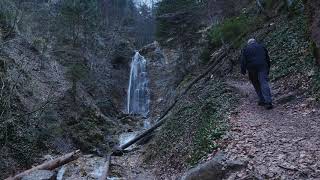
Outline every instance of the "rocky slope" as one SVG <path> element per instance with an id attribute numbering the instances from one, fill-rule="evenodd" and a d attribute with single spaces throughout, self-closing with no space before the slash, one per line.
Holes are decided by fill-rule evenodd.
<path id="1" fill-rule="evenodd" d="M 67 71 L 66 67 L 60 64 L 55 56 L 44 56 L 40 53 L 22 37 L 18 36 L 1 42 L 5 44 L 1 49 L 1 61 L 3 68 L 1 79 L 3 83 L 2 96 L 3 107 L 1 116 L 4 120 L 1 124 L 1 138 L 2 150 L 1 160 L 2 164 L 1 171 L 3 175 L 11 172 L 7 169 L 11 167 L 17 168 L 31 165 L 35 157 L 50 150 L 55 153 L 64 153 L 78 147 L 86 151 L 91 151 L 99 147 L 105 149 L 108 147 L 106 134 L 111 134 L 115 132 L 112 129 L 116 127 L 113 121 L 103 114 L 92 96 L 86 90 L 85 86 L 78 84 L 76 88 L 77 94 L 74 102 L 72 91 L 72 84 L 66 75 Z"/>
<path id="2" fill-rule="evenodd" d="M 305 112 L 304 110 L 291 107 L 284 111 L 286 105 L 279 104 L 280 116 L 276 113 L 265 116 L 260 114 L 258 109 L 250 110 L 256 104 L 251 104 L 249 109 L 239 110 L 244 111 L 241 117 L 229 122 L 232 127 L 240 125 L 240 133 L 236 132 L 229 142 L 226 138 L 219 141 L 219 134 L 225 132 L 219 125 L 220 121 L 227 121 L 228 113 L 232 112 L 233 106 L 238 104 L 231 100 L 242 94 L 232 90 L 231 85 L 238 88 L 236 83 L 223 85 L 223 79 L 235 79 L 239 82 L 238 65 L 237 61 L 240 53 L 240 47 L 233 44 L 227 53 L 228 55 L 218 64 L 216 69 L 199 82 L 184 96 L 180 100 L 167 117 L 167 121 L 163 128 L 156 133 L 154 141 L 149 144 L 150 151 L 146 153 L 146 161 L 153 165 L 161 163 L 160 169 L 154 170 L 161 179 L 176 177 L 190 166 L 206 160 L 206 154 L 214 153 L 208 157 L 216 155 L 217 150 L 222 150 L 230 143 L 230 148 L 225 151 L 232 153 L 231 160 L 236 159 L 246 163 L 241 154 L 235 150 L 239 145 L 246 154 L 246 146 L 249 142 L 237 142 L 246 136 L 253 136 L 258 138 L 260 132 L 276 128 L 277 124 L 271 124 L 279 119 L 284 120 L 281 126 L 299 126 L 303 124 L 308 124 L 309 120 L 313 122 L 312 131 L 318 133 L 316 129 L 318 114 L 312 114 L 313 105 L 306 111 L 312 113 L 305 116 L 294 116 L 293 119 L 298 119 L 289 122 L 290 116 L 285 116 L 293 111 Z M 274 15 L 256 23 L 256 28 L 239 36 L 244 44 L 249 37 L 254 37 L 266 45 L 270 52 L 272 63 L 271 78 L 275 86 L 275 99 L 285 104 L 305 102 L 318 97 L 318 71 L 310 45 L 310 39 L 306 33 L 308 28 L 307 18 L 304 13 L 302 1 L 299 1 L 286 12 L 284 4 L 274 4 L 269 7 L 282 7 Z M 280 165 L 273 169 L 274 164 L 265 162 L 255 155 L 261 153 L 264 157 L 268 152 L 268 148 L 264 149 L 264 145 L 260 146 L 256 144 L 253 149 L 260 151 L 253 154 L 253 161 L 249 160 L 252 164 L 238 173 L 226 176 L 225 177 L 246 179 L 251 177 L 258 178 L 288 178 L 293 174 L 296 178 L 307 177 L 311 178 L 318 177 L 316 164 L 314 160 L 304 168 L 311 169 L 306 173 L 298 171 L 297 172 L 280 163 L 289 161 L 298 168 L 298 161 L 308 163 L 306 159 L 293 158 L 290 154 L 285 161 L 276 161 Z M 199 68 L 193 68 L 189 76 L 185 76 L 175 91 L 177 95 L 184 83 L 188 84 L 193 78 L 195 74 L 200 74 L 205 68 L 201 64 Z M 270 124 L 263 131 L 257 128 L 247 128 L 244 122 L 257 120 L 264 123 L 270 119 Z M 302 149 L 311 157 L 319 158 L 313 150 L 315 146 L 309 150 L 308 147 Z M 206 104 L 202 99 L 213 102 L 214 106 L 205 105 L 212 114 L 207 114 L 202 105 Z M 311 134 L 303 135 L 303 137 L 313 137 L 307 141 L 313 144 L 318 140 Z M 292 144 L 285 142 L 278 146 L 284 149 Z M 256 12 L 250 4 L 246 12 L 252 13 Z M 231 71 L 236 75 L 224 77 Z M 298 101 L 293 102 L 289 99 L 302 98 Z M 213 93 L 218 93 L 222 97 L 215 97 Z M 295 133 L 297 129 L 291 129 L 289 133 Z M 249 134 L 240 134 L 249 129 Z M 297 150 L 287 149 L 291 152 L 297 153 Z M 208 64 L 214 63 L 214 57 Z M 266 141 L 275 137 L 266 137 Z M 253 117 L 249 116 L 245 113 L 251 113 Z M 299 119 L 305 119 L 299 124 Z M 262 167 L 263 162 L 268 165 Z M 215 53 L 220 52 L 213 49 Z M 215 106 L 220 107 L 215 110 Z M 208 175 L 208 179 L 213 178 Z M 215 90 L 210 91 L 211 87 Z M 238 103 L 242 104 L 243 100 Z M 217 85 L 218 89 L 214 89 Z"/>
<path id="3" fill-rule="evenodd" d="M 62 19 L 58 14 L 62 1 L 38 2 L 33 1 L 27 2 L 21 1 L 19 6 L 14 6 L 14 2 L 4 1 L 0 3 L 3 8 L 0 14 L 0 75 L 1 89 L 0 98 L 1 102 L 0 109 L 0 141 L 1 147 L 0 164 L 0 179 L 19 170 L 30 168 L 33 163 L 42 161 L 42 156 L 48 154 L 63 154 L 79 148 L 84 152 L 100 154 L 108 152 L 117 141 L 113 136 L 122 129 L 117 120 L 117 116 L 122 116 L 125 109 L 126 92 L 131 59 L 134 53 L 133 42 L 127 34 L 111 33 L 104 36 L 96 35 L 92 41 L 96 42 L 90 48 L 86 42 L 82 46 L 69 43 L 71 36 L 65 36 L 66 28 L 58 27 L 61 33 L 57 34 L 56 29 L 52 29 L 50 24 Z M 14 27 L 8 20 L 9 14 L 15 12 L 21 13 Z M 38 14 L 33 13 L 36 8 Z M 45 14 L 48 10 L 52 14 Z"/>
<path id="4" fill-rule="evenodd" d="M 207 164 L 217 170 L 217 174 L 223 178 L 279 178 L 293 175 L 298 178 L 303 177 L 317 177 L 317 164 L 313 161 L 309 161 L 310 157 L 319 158 L 313 152 L 317 139 L 309 133 L 301 135 L 303 139 L 298 139 L 299 148 L 307 152 L 299 155 L 290 140 L 296 141 L 293 136 L 285 135 L 286 130 L 301 132 L 295 127 L 307 125 L 305 118 L 310 119 L 313 123 L 310 127 L 315 134 L 319 133 L 316 128 L 317 120 L 311 120 L 319 115 L 312 112 L 319 94 L 319 70 L 314 65 L 314 57 L 309 45 L 310 41 L 305 34 L 308 24 L 301 8 L 285 10 L 283 3 L 269 4 L 271 8 L 278 7 L 276 11 L 266 8 L 268 17 L 263 19 L 253 1 L 213 1 L 216 3 L 208 4 L 209 18 L 204 11 L 194 13 L 187 8 L 177 12 L 169 12 L 158 17 L 158 21 L 166 24 L 167 30 L 159 40 L 142 48 L 140 52 L 147 60 L 151 94 L 151 112 L 149 117 L 153 122 L 157 119 L 193 79 L 206 72 L 179 100 L 166 117 L 166 123 L 152 135 L 153 139 L 145 146 L 137 146 L 125 156 L 114 159 L 111 167 L 112 175 L 127 178 L 151 178 L 158 179 L 178 178 L 190 168 L 213 158 Z M 97 35 L 95 47 L 63 45 L 55 41 L 49 44 L 46 51 L 32 40 L 38 36 L 31 33 L 39 24 L 28 25 L 29 20 L 21 23 L 13 35 L 4 37 L 8 29 L 1 27 L 0 72 L 0 93 L 3 107 L 7 109 L 1 113 L 2 118 L 0 138 L 1 147 L 0 164 L 0 174 L 5 177 L 12 172 L 30 167 L 32 163 L 42 161 L 41 156 L 48 153 L 53 154 L 64 153 L 79 147 L 84 153 L 93 153 L 103 155 L 117 142 L 115 135 L 121 132 L 139 130 L 141 123 L 137 117 L 126 117 L 124 113 L 130 60 L 134 52 L 132 38 L 117 31 L 103 36 Z M 236 24 L 243 14 L 258 17 L 253 27 L 243 34 L 235 29 L 237 41 L 242 42 L 251 37 L 255 37 L 260 41 L 264 42 L 270 51 L 273 65 L 271 77 L 276 90 L 276 97 L 279 108 L 269 115 L 254 106 L 252 92 L 248 95 L 242 91 L 251 92 L 248 85 L 239 79 L 237 62 L 241 47 L 234 42 L 222 42 L 223 47 L 211 47 L 210 31 L 230 17 Z M 64 167 L 66 171 L 65 177 L 71 178 L 97 178 L 101 172 L 102 158 L 94 155 L 84 155 L 79 160 Z M 70 75 L 70 66 L 73 62 L 85 64 L 90 71 L 75 84 Z M 316 5 L 316 1 L 309 1 L 309 8 L 304 9 L 310 14 L 311 27 L 317 27 L 317 13 L 310 4 Z M 309 100 L 313 96 L 310 108 L 298 108 L 300 102 Z M 317 28 L 311 28 L 313 40 L 317 46 Z M 189 174 L 196 174 L 207 170 L 204 165 Z M 302 101 L 294 101 L 298 107 L 287 106 L 292 99 L 298 99 Z M 285 137 L 278 141 L 275 135 L 264 136 L 270 132 Z M 294 111 L 308 114 L 292 116 L 286 115 Z M 278 151 L 277 146 L 290 154 L 284 156 Z M 274 140 L 280 145 L 264 147 Z M 297 171 L 299 162 L 303 164 L 304 171 Z M 218 152 L 224 150 L 228 156 L 221 156 Z M 207 73 L 206 68 L 213 65 L 216 66 Z M 258 140 L 264 144 L 249 143 Z M 275 152 L 275 156 L 268 155 L 269 151 Z M 294 166 L 285 162 L 292 160 Z M 248 126 L 246 122 L 251 122 L 254 126 Z M 274 132 L 278 125 L 280 131 Z M 310 141 L 305 139 L 312 136 Z M 277 119 L 283 120 L 280 124 Z"/>

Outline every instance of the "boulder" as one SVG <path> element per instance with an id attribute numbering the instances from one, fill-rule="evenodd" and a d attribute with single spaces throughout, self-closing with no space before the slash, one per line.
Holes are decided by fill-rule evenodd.
<path id="1" fill-rule="evenodd" d="M 201 164 L 185 173 L 181 180 L 219 180 L 225 178 L 227 175 L 239 170 L 245 167 L 245 163 L 238 161 L 233 161 L 227 160 L 224 154 L 222 153 L 217 153 L 217 155 L 211 160 L 205 163 Z"/>
<path id="2" fill-rule="evenodd" d="M 46 170 L 37 170 L 32 172 L 28 175 L 23 177 L 22 180 L 55 180 L 56 178 L 56 176 L 54 172 Z"/>

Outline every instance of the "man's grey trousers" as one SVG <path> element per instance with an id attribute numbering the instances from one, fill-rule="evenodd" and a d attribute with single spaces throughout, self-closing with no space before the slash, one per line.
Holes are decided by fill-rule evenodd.
<path id="1" fill-rule="evenodd" d="M 272 103 L 272 98 L 271 91 L 269 85 L 268 71 L 266 70 L 262 70 L 258 71 L 249 71 L 249 78 L 254 87 L 257 94 L 259 98 L 259 101 L 265 103 Z"/>

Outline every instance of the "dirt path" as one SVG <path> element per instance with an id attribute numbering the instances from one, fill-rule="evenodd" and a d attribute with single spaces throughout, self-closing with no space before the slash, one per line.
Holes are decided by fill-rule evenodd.
<path id="1" fill-rule="evenodd" d="M 230 143 L 225 150 L 230 159 L 235 159 L 244 161 L 248 163 L 247 168 L 233 175 L 228 179 L 320 179 L 320 114 L 318 109 L 315 109 L 310 106 L 310 100 L 306 99 L 300 99 L 288 102 L 282 105 L 278 103 L 280 95 L 275 97 L 275 109 L 268 111 L 261 107 L 257 107 L 256 96 L 253 89 L 249 83 L 245 81 L 229 81 L 228 84 L 238 89 L 243 96 L 242 103 L 230 117 L 230 121 L 232 128 L 229 135 L 230 139 Z"/>

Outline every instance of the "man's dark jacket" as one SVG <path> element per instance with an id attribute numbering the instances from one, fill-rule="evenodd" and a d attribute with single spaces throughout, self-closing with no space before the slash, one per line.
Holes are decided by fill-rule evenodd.
<path id="1" fill-rule="evenodd" d="M 268 71 L 269 73 L 270 65 L 270 57 L 269 57 L 267 49 L 262 45 L 256 42 L 255 42 L 248 45 L 242 50 L 241 61 L 241 72 L 242 74 L 246 74 L 247 69 L 249 72 L 254 71 L 252 72 L 259 71 Z"/>

